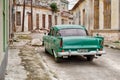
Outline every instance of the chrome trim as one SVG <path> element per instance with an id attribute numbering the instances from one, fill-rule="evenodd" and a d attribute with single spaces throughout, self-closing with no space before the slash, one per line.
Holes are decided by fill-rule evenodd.
<path id="1" fill-rule="evenodd" d="M 77 51 L 72 51 L 62 52 L 58 52 L 58 57 L 67 56 L 74 56 L 79 55 L 77 56 L 88 55 L 99 55 L 106 54 L 106 52 L 104 51 L 97 51 L 99 50 L 95 51 L 85 52 L 80 53 Z"/>

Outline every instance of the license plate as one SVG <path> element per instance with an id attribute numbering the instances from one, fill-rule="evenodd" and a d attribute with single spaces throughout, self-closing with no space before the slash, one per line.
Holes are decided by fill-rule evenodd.
<path id="1" fill-rule="evenodd" d="M 88 50 L 86 49 L 79 49 L 78 52 L 81 53 L 88 52 Z"/>
<path id="2" fill-rule="evenodd" d="M 68 58 L 68 56 L 63 56 L 63 58 Z"/>

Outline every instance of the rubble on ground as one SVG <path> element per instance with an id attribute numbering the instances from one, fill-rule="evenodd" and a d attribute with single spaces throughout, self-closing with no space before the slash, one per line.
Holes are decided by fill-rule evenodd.
<path id="1" fill-rule="evenodd" d="M 39 48 L 42 46 L 38 46 L 42 44 L 41 39 L 43 35 L 44 34 L 38 34 L 34 33 L 34 35 L 30 34 L 26 35 L 17 35 L 16 39 L 18 40 L 17 42 L 13 42 L 10 46 L 10 50 L 17 50 L 15 49 L 19 50 L 17 52 L 9 53 L 9 59 L 6 75 L 6 79 L 4 80 L 57 80 L 57 78 L 54 78 L 54 75 L 52 71 L 48 69 L 47 68 L 40 55 L 38 52 L 39 52 Z"/>
<path id="2" fill-rule="evenodd" d="M 120 51 L 120 41 L 114 41 L 116 42 L 110 41 L 105 41 L 104 45 L 107 47 L 115 49 L 119 49 Z"/>
<path id="3" fill-rule="evenodd" d="M 38 39 L 34 39 L 31 41 L 31 45 L 34 46 L 41 46 L 42 44 L 42 40 Z"/>

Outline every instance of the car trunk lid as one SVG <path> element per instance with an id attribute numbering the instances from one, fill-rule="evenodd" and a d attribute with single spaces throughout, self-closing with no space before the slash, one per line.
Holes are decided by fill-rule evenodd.
<path id="1" fill-rule="evenodd" d="M 66 49 L 82 49 L 95 48 L 99 48 L 99 39 L 94 37 L 84 36 L 78 36 L 80 37 L 76 36 L 71 36 L 67 37 L 62 37 L 63 43 L 63 48 Z"/>

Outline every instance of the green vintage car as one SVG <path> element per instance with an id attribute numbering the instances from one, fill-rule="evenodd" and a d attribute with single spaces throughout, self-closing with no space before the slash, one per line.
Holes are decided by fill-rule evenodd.
<path id="1" fill-rule="evenodd" d="M 97 56 L 102 56 L 100 55 L 105 54 L 105 50 L 104 52 L 103 47 L 104 38 L 99 36 L 95 36 L 95 37 L 88 36 L 88 33 L 85 27 L 80 25 L 57 25 L 51 28 L 49 33 L 48 34 L 48 35 L 43 36 L 43 41 L 45 48 L 45 52 L 47 52 L 54 56 L 56 62 L 60 62 L 62 58 L 68 58 L 70 56 L 82 56 L 87 57 L 85 58 L 89 61 L 91 61 Z"/>

